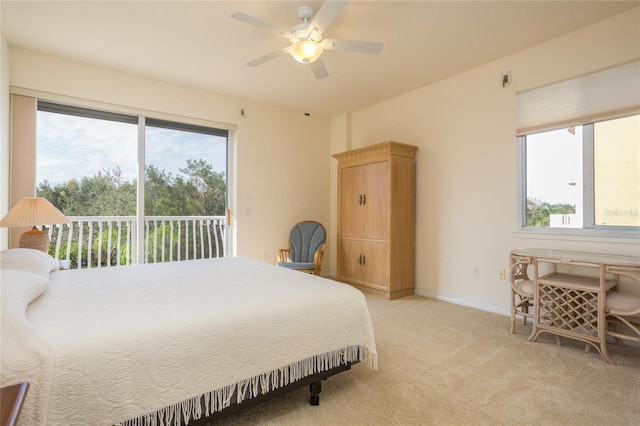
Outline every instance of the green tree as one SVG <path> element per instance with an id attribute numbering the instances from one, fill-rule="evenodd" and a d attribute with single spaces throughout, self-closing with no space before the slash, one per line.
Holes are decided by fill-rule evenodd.
<path id="1" fill-rule="evenodd" d="M 575 214 L 576 210 L 575 205 L 570 205 L 565 203 L 551 204 L 537 199 L 527 198 L 527 226 L 534 227 L 550 227 L 550 214 Z"/>
<path id="2" fill-rule="evenodd" d="M 212 165 L 203 160 L 187 160 L 187 167 L 179 170 L 189 177 L 186 183 L 188 190 L 190 206 L 190 210 L 194 212 L 199 211 L 198 215 L 224 215 L 226 204 L 226 185 L 224 173 L 219 173 L 214 170 Z"/>
<path id="3" fill-rule="evenodd" d="M 226 206 L 226 185 L 224 174 L 216 172 L 211 164 L 203 160 L 187 160 L 186 167 L 179 171 L 184 175 L 176 175 L 151 165 L 145 167 L 145 215 L 150 216 L 199 216 L 224 215 Z M 135 216 L 136 212 L 137 184 L 135 179 L 130 181 L 124 178 L 120 168 L 103 170 L 93 176 L 87 176 L 52 185 L 46 179 L 38 185 L 37 194 L 47 199 L 68 216 Z M 114 248 L 118 243 L 116 234 L 111 236 L 111 252 L 108 252 L 108 234 L 102 230 L 102 244 L 99 251 L 98 223 L 93 222 L 93 238 L 89 261 L 95 266 L 99 264 L 124 264 L 127 247 L 126 230 L 121 233 L 121 247 L 120 260 Z M 149 229 L 148 242 L 153 241 L 164 230 L 165 234 L 173 232 L 174 240 L 174 258 L 177 258 L 177 242 L 179 238 L 177 228 L 171 231 L 169 227 Z M 78 265 L 78 241 L 72 241 L 69 248 L 72 265 Z M 86 262 L 88 251 L 88 236 L 85 232 L 82 247 L 82 262 Z M 67 252 L 67 231 L 63 231 L 60 250 L 62 254 Z M 182 248 L 181 259 L 193 256 Z M 166 251 L 170 250 L 168 237 L 164 243 Z M 52 241 L 56 240 L 58 229 L 54 227 L 54 235 Z M 199 253 L 200 245 L 198 237 L 196 245 Z M 102 252 L 102 258 L 98 259 L 98 251 Z M 155 261 L 150 253 L 148 261 Z M 181 233 L 186 235 L 186 230 L 182 228 Z"/>
<path id="4" fill-rule="evenodd" d="M 159 170 L 156 166 L 148 165 L 145 170 L 145 214 L 151 216 L 162 216 L 160 215 L 172 216 L 187 215 L 186 199 L 183 191 L 179 188 L 175 177 L 169 172 L 163 170 Z"/>
<path id="5" fill-rule="evenodd" d="M 224 215 L 226 206 L 226 185 L 224 173 L 219 173 L 214 170 L 212 165 L 204 160 L 187 160 L 187 167 L 179 169 L 185 176 L 176 175 L 159 169 L 152 165 L 146 166 L 145 183 L 145 215 L 160 216 L 173 215 L 177 216 Z"/>
<path id="6" fill-rule="evenodd" d="M 145 215 L 160 216 L 224 215 L 226 206 L 226 186 L 225 175 L 214 170 L 213 165 L 203 160 L 187 160 L 187 166 L 179 170 L 184 176 L 176 175 L 151 165 L 145 167 Z M 131 216 L 136 214 L 136 179 L 129 181 L 123 177 L 120 168 L 103 170 L 93 176 L 87 176 L 52 185 L 46 180 L 38 184 L 37 195 L 46 198 L 68 216 Z"/>
<path id="7" fill-rule="evenodd" d="M 136 209 L 136 180 L 129 181 L 124 178 L 120 169 L 106 169 L 91 177 L 81 177 L 79 181 L 74 179 L 53 186 L 46 180 L 40 183 L 37 189 L 37 195 L 46 198 L 66 215 L 71 216 L 124 216 L 135 215 Z"/>

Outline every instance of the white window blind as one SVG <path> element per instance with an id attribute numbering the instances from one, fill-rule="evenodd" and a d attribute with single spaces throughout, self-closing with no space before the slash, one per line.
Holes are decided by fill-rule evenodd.
<path id="1" fill-rule="evenodd" d="M 517 134 L 522 135 L 538 131 L 562 127 L 570 127 L 593 121 L 624 115 L 640 111 L 640 61 L 634 61 L 626 64 L 542 87 L 521 92 L 517 94 Z"/>
<path id="2" fill-rule="evenodd" d="M 35 197 L 35 160 L 36 138 L 36 116 L 37 112 L 36 99 L 32 97 L 19 95 L 11 93 L 10 127 L 11 125 L 10 139 L 10 207 L 12 207 L 25 197 Z M 9 247 L 18 247 L 20 234 L 29 228 L 12 228 L 9 233 L 10 237 Z"/>
<path id="3" fill-rule="evenodd" d="M 11 94 L 11 161 L 10 165 L 11 181 L 11 196 L 10 205 L 13 206 L 19 202 L 23 197 L 35 197 L 35 158 L 36 136 L 36 120 L 37 108 L 36 99 L 32 97 L 19 95 L 15 94 Z"/>

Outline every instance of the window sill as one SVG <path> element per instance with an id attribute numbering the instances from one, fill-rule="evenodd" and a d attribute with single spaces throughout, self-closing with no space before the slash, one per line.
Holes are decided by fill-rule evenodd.
<path id="1" fill-rule="evenodd" d="M 623 230 L 617 231 L 593 229 L 547 229 L 520 229 L 513 232 L 518 238 L 529 239 L 553 240 L 606 243 L 640 245 L 640 230 Z"/>

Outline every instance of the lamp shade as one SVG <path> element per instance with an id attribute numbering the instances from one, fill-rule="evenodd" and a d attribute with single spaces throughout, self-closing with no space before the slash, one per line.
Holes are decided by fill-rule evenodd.
<path id="1" fill-rule="evenodd" d="M 0 222 L 0 227 L 10 227 L 31 226 L 46 225 L 64 223 L 70 223 L 69 219 L 46 199 L 42 197 L 33 197 L 31 198 L 24 198 L 11 209 L 8 214 L 4 216 Z"/>
<path id="2" fill-rule="evenodd" d="M 295 43 L 289 48 L 289 52 L 294 59 L 299 62 L 304 63 L 309 63 L 313 62 L 318 59 L 324 50 L 322 45 L 312 40 L 300 40 Z"/>

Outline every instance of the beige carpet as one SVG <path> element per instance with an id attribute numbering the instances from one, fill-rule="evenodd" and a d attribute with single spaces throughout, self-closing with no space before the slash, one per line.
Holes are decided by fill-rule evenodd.
<path id="1" fill-rule="evenodd" d="M 234 415 L 221 421 L 222 425 L 514 425 L 640 425 L 640 348 L 609 345 L 610 353 L 616 365 L 609 365 L 593 350 L 586 354 L 583 344 L 563 338 L 561 347 L 556 346 L 554 338 L 545 333 L 534 343 L 526 341 L 532 326 L 524 326 L 519 322 L 514 335 L 510 334 L 508 317 L 417 296 L 390 301 L 367 295 L 376 334 L 379 370 L 372 372 L 362 363 L 324 382 L 319 406 L 308 405 L 308 389 L 302 388 Z"/>

